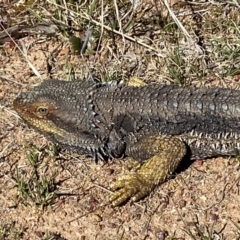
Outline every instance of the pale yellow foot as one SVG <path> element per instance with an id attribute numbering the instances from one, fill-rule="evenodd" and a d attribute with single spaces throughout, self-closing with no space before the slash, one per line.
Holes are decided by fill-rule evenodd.
<path id="1" fill-rule="evenodd" d="M 153 190 L 156 185 L 165 181 L 167 177 L 173 173 L 182 159 L 186 153 L 186 147 L 184 143 L 179 139 L 174 137 L 160 136 L 151 136 L 140 141 L 132 146 L 128 151 L 131 155 L 131 149 L 133 152 L 133 156 L 137 152 L 138 156 L 142 154 L 151 156 L 142 166 L 137 172 L 137 173 L 125 175 L 121 177 L 114 183 L 110 186 L 114 192 L 109 199 L 113 206 L 117 206 L 123 204 L 128 200 L 137 201 L 146 196 Z M 141 152 L 136 151 L 138 150 Z"/>
<path id="2" fill-rule="evenodd" d="M 116 206 L 120 205 L 130 199 L 134 202 L 138 201 L 139 200 L 150 193 L 152 190 L 154 186 L 153 186 L 147 182 L 137 173 L 135 174 L 124 175 L 121 177 L 114 183 L 110 186 L 113 191 L 116 191 L 110 196 L 109 201 L 113 204 L 111 205 Z"/>
<path id="3" fill-rule="evenodd" d="M 131 86 L 136 87 L 147 85 L 146 84 L 144 81 L 137 77 L 131 77 L 126 83 L 127 86 Z"/>

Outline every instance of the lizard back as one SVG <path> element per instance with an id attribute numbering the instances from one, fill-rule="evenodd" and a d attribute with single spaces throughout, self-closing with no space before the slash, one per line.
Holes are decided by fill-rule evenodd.
<path id="1" fill-rule="evenodd" d="M 64 146 L 76 149 L 82 153 L 88 154 L 94 157 L 104 158 L 109 156 L 118 157 L 128 152 L 129 148 L 136 142 L 147 135 L 161 135 L 178 136 L 190 147 L 192 159 L 210 157 L 220 155 L 234 155 L 240 148 L 239 140 L 240 136 L 239 124 L 240 114 L 240 91 L 221 88 L 207 88 L 181 87 L 174 85 L 151 84 L 139 87 L 111 84 L 101 84 L 90 81 L 82 81 L 68 82 L 56 80 L 48 80 L 32 90 L 19 96 L 14 102 L 14 108 L 25 121 Z"/>

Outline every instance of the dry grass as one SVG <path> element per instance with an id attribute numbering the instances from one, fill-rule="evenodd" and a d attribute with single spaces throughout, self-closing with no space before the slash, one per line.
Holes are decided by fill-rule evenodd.
<path id="1" fill-rule="evenodd" d="M 173 179 L 157 189 L 155 193 L 137 204 L 129 204 L 113 210 L 106 201 L 108 194 L 108 186 L 122 171 L 123 161 L 116 160 L 101 166 L 95 164 L 89 159 L 52 148 L 43 138 L 20 122 L 11 107 L 12 100 L 23 90 L 47 78 L 57 78 L 69 80 L 87 77 L 96 77 L 104 81 L 114 80 L 125 81 L 132 77 L 142 78 L 146 83 L 153 81 L 185 85 L 210 86 L 215 85 L 233 88 L 239 87 L 240 73 L 240 7 L 238 1 L 148 1 L 144 0 L 130 1 L 125 0 L 117 1 L 51 1 L 20 1 L 0 3 L 1 30 L 0 35 L 1 82 L 0 97 L 0 201 L 2 205 L 0 220 L 0 239 L 61 239 L 61 236 L 70 239 L 240 239 L 239 196 L 239 163 L 234 159 L 216 159 L 204 162 L 200 161 Z M 16 32 L 10 32 L 10 27 L 16 27 Z"/>

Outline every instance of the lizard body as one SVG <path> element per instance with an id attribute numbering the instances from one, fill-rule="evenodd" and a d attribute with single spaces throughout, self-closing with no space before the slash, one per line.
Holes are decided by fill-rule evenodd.
<path id="1" fill-rule="evenodd" d="M 111 187 L 115 191 L 110 199 L 113 205 L 118 205 L 131 198 L 136 201 L 145 196 L 158 184 L 164 181 L 176 168 L 184 156 L 188 153 L 190 159 L 206 158 L 223 155 L 235 155 L 240 149 L 240 129 L 239 125 L 240 115 L 240 90 L 217 88 L 180 87 L 175 85 L 161 85 L 156 83 L 137 87 L 124 85 L 105 83 L 97 83 L 93 81 L 77 81 L 69 82 L 57 80 L 48 80 L 29 91 L 20 95 L 13 103 L 15 109 L 26 122 L 61 145 L 75 150 L 82 154 L 89 155 L 96 159 L 105 159 L 109 157 L 116 157 L 129 156 L 141 162 L 142 166 L 136 174 L 125 175 L 117 180 Z"/>

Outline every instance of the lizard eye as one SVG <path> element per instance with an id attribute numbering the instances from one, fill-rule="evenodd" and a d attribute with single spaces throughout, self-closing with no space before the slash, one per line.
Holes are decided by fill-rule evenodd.
<path id="1" fill-rule="evenodd" d="M 37 110 L 38 113 L 42 116 L 46 116 L 47 115 L 49 111 L 48 112 L 48 108 L 44 107 L 39 107 Z"/>

